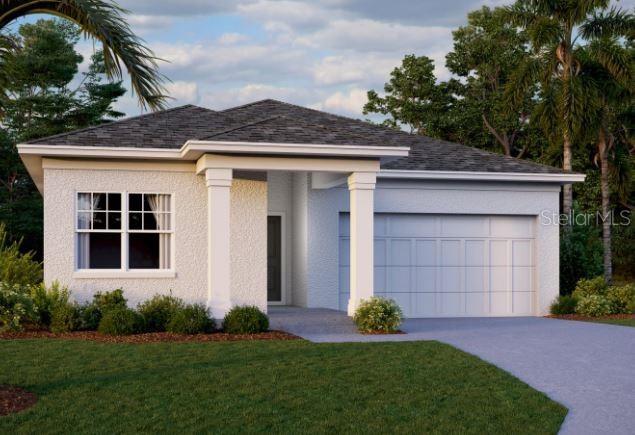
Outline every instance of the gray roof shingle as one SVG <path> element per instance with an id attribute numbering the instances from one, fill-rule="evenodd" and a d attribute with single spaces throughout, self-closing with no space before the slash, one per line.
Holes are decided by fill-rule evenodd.
<path id="1" fill-rule="evenodd" d="M 178 149 L 188 140 L 210 140 L 234 142 L 262 142 L 283 143 L 382 146 L 404 146 L 412 148 L 408 156 L 381 165 L 383 169 L 535 173 L 563 173 L 560 169 L 481 150 L 467 146 L 413 134 L 274 100 L 264 100 L 220 111 L 188 105 L 62 134 L 39 139 L 28 142 L 32 144 L 153 148 L 165 148 Z"/>

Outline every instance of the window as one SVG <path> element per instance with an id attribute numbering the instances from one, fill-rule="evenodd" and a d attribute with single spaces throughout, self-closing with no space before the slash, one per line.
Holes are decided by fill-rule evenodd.
<path id="1" fill-rule="evenodd" d="M 135 193 L 125 194 L 119 193 L 79 192 L 77 196 L 77 269 L 118 269 L 123 270 L 146 269 L 170 269 L 172 248 L 172 218 L 171 195 L 165 194 Z"/>

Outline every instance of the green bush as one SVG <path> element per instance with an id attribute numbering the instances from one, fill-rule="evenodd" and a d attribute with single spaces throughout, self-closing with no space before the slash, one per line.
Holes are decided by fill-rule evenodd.
<path id="1" fill-rule="evenodd" d="M 257 306 L 238 306 L 231 309 L 225 316 L 223 322 L 223 330 L 228 333 L 233 334 L 249 334 L 265 332 L 269 329 L 269 320 L 266 314 L 261 311 Z"/>
<path id="2" fill-rule="evenodd" d="M 573 295 L 579 299 L 587 296 L 594 295 L 601 295 L 605 294 L 608 287 L 603 277 L 599 276 L 592 279 L 582 279 L 577 282 Z"/>
<path id="3" fill-rule="evenodd" d="M 0 331 L 19 331 L 23 330 L 25 324 L 37 322 L 37 312 L 27 289 L 17 284 L 11 284 L 0 282 Z"/>
<path id="4" fill-rule="evenodd" d="M 183 334 L 193 334 L 210 332 L 214 330 L 215 326 L 214 320 L 209 316 L 206 308 L 200 304 L 194 304 L 192 305 L 186 305 L 175 312 L 168 324 L 166 328 L 168 332 Z"/>
<path id="5" fill-rule="evenodd" d="M 635 284 L 629 284 L 621 286 L 613 286 L 608 288 L 606 295 L 612 306 L 612 312 L 615 314 L 629 314 L 635 312 Z"/>
<path id="6" fill-rule="evenodd" d="M 80 311 L 78 305 L 75 303 L 67 302 L 65 303 L 59 303 L 55 305 L 52 311 L 50 327 L 51 332 L 56 333 L 64 333 L 77 330 L 81 324 Z"/>
<path id="7" fill-rule="evenodd" d="M 577 304 L 577 298 L 571 295 L 558 296 L 555 301 L 551 305 L 550 309 L 550 313 L 555 315 L 574 314 Z"/>
<path id="8" fill-rule="evenodd" d="M 380 297 L 373 297 L 361 302 L 354 315 L 353 320 L 360 332 L 396 332 L 402 321 L 402 312 L 400 308 L 394 300 Z"/>
<path id="9" fill-rule="evenodd" d="M 605 295 L 595 294 L 591 294 L 579 299 L 576 308 L 576 313 L 585 316 L 594 317 L 605 316 L 611 314 L 613 308 L 611 303 Z"/>
<path id="10" fill-rule="evenodd" d="M 168 295 L 155 295 L 154 297 L 144 302 L 138 306 L 138 312 L 144 317 L 146 330 L 149 332 L 162 332 L 166 330 L 168 324 L 176 312 L 184 307 L 184 303 L 181 299 Z"/>
<path id="11" fill-rule="evenodd" d="M 104 311 L 98 327 L 98 331 L 103 334 L 119 336 L 120 335 L 130 335 L 139 332 L 143 330 L 143 317 L 135 311 L 125 307 L 114 307 Z"/>
<path id="12" fill-rule="evenodd" d="M 571 294 L 579 280 L 583 278 L 591 278 L 603 274 L 602 246 L 600 235 L 598 228 L 592 226 L 574 225 L 566 229 L 561 229 L 560 248 L 560 292 L 564 295 Z"/>
<path id="13" fill-rule="evenodd" d="M 122 289 L 117 289 L 112 291 L 103 293 L 101 291 L 94 294 L 92 302 L 84 304 L 79 308 L 80 316 L 80 324 L 79 329 L 84 330 L 97 330 L 104 313 L 112 309 L 127 308 L 127 300 L 124 298 Z"/>
<path id="14" fill-rule="evenodd" d="M 42 279 L 42 264 L 34 260 L 32 252 L 24 254 L 20 252 L 20 242 L 8 243 L 6 228 L 4 224 L 0 224 L 0 281 L 10 285 L 30 286 L 38 284 Z"/>
<path id="15" fill-rule="evenodd" d="M 43 283 L 36 285 L 30 287 L 30 294 L 38 314 L 38 326 L 44 328 L 48 328 L 51 326 L 52 318 L 52 314 L 56 306 L 68 304 L 70 299 L 70 293 L 66 287 L 61 287 L 60 283 L 55 280 L 48 289 Z"/>

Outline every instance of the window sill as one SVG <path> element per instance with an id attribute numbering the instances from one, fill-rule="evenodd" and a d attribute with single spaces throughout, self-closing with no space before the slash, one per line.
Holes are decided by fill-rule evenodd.
<path id="1" fill-rule="evenodd" d="M 161 278 L 176 278 L 176 272 L 172 270 L 131 270 L 127 271 L 115 270 L 78 270 L 73 273 L 73 279 L 114 279 L 112 278 L 123 279 L 150 278 L 156 279 Z"/>

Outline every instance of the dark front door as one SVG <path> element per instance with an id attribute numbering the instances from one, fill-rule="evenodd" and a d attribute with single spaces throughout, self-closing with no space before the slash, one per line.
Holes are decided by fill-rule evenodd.
<path id="1" fill-rule="evenodd" d="M 282 268 L 281 241 L 281 216 L 268 216 L 267 249 L 267 286 L 268 302 L 282 302 L 281 274 Z"/>

